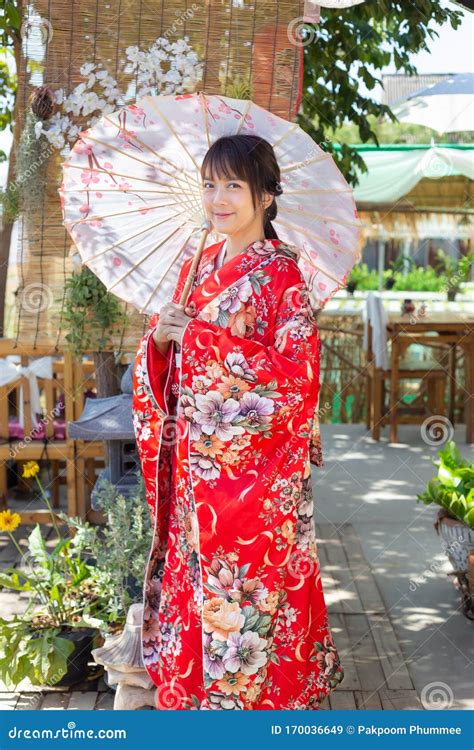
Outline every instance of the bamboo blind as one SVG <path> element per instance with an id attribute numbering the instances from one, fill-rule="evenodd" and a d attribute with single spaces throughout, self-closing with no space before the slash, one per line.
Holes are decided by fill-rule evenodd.
<path id="1" fill-rule="evenodd" d="M 24 5 L 25 24 L 38 13 L 44 21 L 46 41 L 25 38 L 18 79 L 19 115 L 16 133 L 22 125 L 32 88 L 48 83 L 53 89 L 64 88 L 67 93 L 84 80 L 79 71 L 84 62 L 102 62 L 121 85 L 120 74 L 127 46 L 136 45 L 145 51 L 158 36 L 166 36 L 170 43 L 188 35 L 190 45 L 204 63 L 204 73 L 195 90 L 248 99 L 289 120 L 295 120 L 301 95 L 302 47 L 289 39 L 288 30 L 291 20 L 303 17 L 304 5 L 303 0 L 208 0 L 192 3 L 187 0 L 175 0 L 171 3 L 160 0 L 111 0 L 107 3 L 85 0 L 40 0 Z M 53 343 L 61 350 L 65 333 L 62 317 L 65 281 L 72 271 L 70 255 L 71 241 L 63 227 L 57 189 L 60 183 L 61 158 L 53 155 L 48 162 L 47 186 L 41 213 L 20 222 L 17 255 L 18 262 L 16 284 L 23 293 L 16 295 L 13 335 L 17 343 Z M 133 308 L 122 303 L 129 319 L 125 330 L 117 330 L 113 343 L 114 350 L 133 351 L 148 321 Z"/>

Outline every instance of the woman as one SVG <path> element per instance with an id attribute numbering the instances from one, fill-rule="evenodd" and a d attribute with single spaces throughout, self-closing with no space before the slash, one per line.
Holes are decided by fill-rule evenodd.
<path id="1" fill-rule="evenodd" d="M 155 533 L 144 582 L 143 660 L 157 690 L 157 708 L 190 709 L 314 709 L 341 682 L 344 674 L 331 636 L 322 586 L 316 545 L 309 460 L 321 465 L 315 414 L 318 399 L 320 341 L 295 253 L 277 238 L 271 222 L 277 212 L 275 196 L 281 193 L 279 170 L 271 144 L 255 135 L 238 135 L 219 138 L 208 151 L 202 165 L 203 202 L 207 218 L 227 239 L 204 249 L 186 308 L 177 304 L 192 261 L 184 262 L 173 298 L 151 320 L 138 352 L 134 370 L 134 426 Z M 171 341 L 181 344 L 179 368 L 172 353 Z"/>

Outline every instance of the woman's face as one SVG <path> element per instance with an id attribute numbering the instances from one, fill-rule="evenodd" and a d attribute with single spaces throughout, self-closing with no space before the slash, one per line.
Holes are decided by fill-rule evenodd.
<path id="1" fill-rule="evenodd" d="M 258 206 L 254 209 L 249 183 L 237 178 L 216 178 L 212 179 L 206 174 L 202 180 L 203 194 L 203 204 L 207 219 L 211 221 L 216 231 L 222 234 L 232 235 L 252 229 L 259 233 L 263 231 L 263 209 L 272 202 L 272 196 L 266 194 L 267 198 L 263 206 Z"/>

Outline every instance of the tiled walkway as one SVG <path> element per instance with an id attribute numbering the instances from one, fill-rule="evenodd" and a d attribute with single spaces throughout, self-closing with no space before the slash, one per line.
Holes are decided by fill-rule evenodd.
<path id="1" fill-rule="evenodd" d="M 359 541 L 350 523 L 336 529 L 332 524 L 318 524 L 317 529 L 319 555 L 326 601 L 333 634 L 345 671 L 344 681 L 322 706 L 327 709 L 423 709 L 404 663 L 398 643 L 372 573 L 363 555 Z M 0 707 L 9 710 L 63 709 L 74 710 L 113 710 L 114 693 L 105 682 L 100 668 L 95 666 L 89 680 L 68 690 L 63 688 L 33 689 L 21 685 L 16 692 L 0 691 Z M 17 595 L 2 591 L 0 595 L 0 608 L 5 614 L 23 611 L 23 603 Z M 19 563 L 13 545 L 6 545 L 0 553 L 1 565 Z M 22 539 L 29 533 L 29 527 L 23 527 Z"/>
<path id="2" fill-rule="evenodd" d="M 448 696 L 449 708 L 472 709 L 472 624 L 461 613 L 460 598 L 448 574 L 450 568 L 433 528 L 437 508 L 416 503 L 416 496 L 436 472 L 432 462 L 438 450 L 422 441 L 418 426 L 402 426 L 398 444 L 389 445 L 385 434 L 380 442 L 374 444 L 363 425 L 322 425 L 325 466 L 314 470 L 315 517 L 323 585 L 334 640 L 345 671 L 344 680 L 322 707 L 329 709 L 423 709 L 430 706 L 420 699 L 426 689 L 443 690 Z M 106 684 L 98 666 L 91 679 L 73 689 L 33 689 L 22 683 L 13 694 L 0 685 L 0 706 L 9 709 L 61 708 L 109 710 L 113 708 L 114 692 Z M 0 610 L 3 616 L 24 611 L 26 601 L 20 595 L 0 590 Z M 0 568 L 18 563 L 18 555 L 13 544 L 3 534 L 0 540 Z M 465 444 L 463 427 L 456 428 L 455 439 L 464 456 L 472 456 L 472 447 Z M 20 512 L 27 502 L 12 500 L 8 506 Z M 32 527 L 20 527 L 22 545 Z"/>

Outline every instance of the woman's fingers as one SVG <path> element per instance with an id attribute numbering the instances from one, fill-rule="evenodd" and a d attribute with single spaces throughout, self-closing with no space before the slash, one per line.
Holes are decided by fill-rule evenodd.
<path id="1" fill-rule="evenodd" d="M 165 324 L 163 327 L 163 332 L 168 340 L 174 340 L 180 342 L 184 332 L 186 325 L 189 321 L 189 317 L 186 316 L 186 321 L 182 322 L 185 324 L 179 324 L 175 322 L 170 324 Z"/>
<path id="2" fill-rule="evenodd" d="M 184 325 L 188 321 L 190 316 L 184 312 L 184 305 L 174 305 L 162 309 L 161 318 L 164 323 Z"/>

